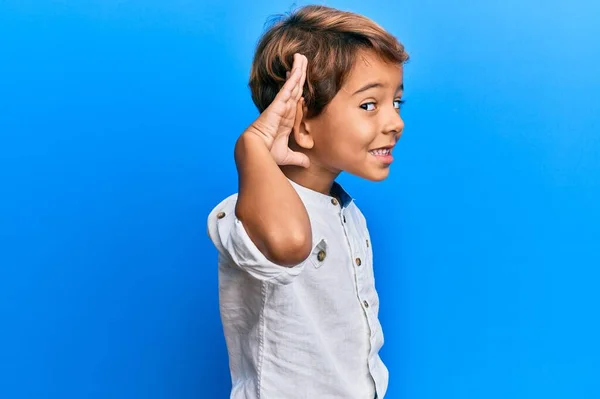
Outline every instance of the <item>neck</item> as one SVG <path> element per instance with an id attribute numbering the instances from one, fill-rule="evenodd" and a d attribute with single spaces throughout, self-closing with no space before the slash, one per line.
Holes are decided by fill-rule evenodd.
<path id="1" fill-rule="evenodd" d="M 302 186 L 326 195 L 331 195 L 331 188 L 335 179 L 340 173 L 335 173 L 319 167 L 319 166 L 312 163 L 308 168 L 306 168 L 295 166 L 281 166 L 281 170 L 287 178 Z"/>

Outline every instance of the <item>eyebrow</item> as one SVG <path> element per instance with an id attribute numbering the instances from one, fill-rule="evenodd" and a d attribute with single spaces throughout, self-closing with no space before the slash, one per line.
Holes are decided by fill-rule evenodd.
<path id="1" fill-rule="evenodd" d="M 373 82 L 367 84 L 356 91 L 351 95 L 353 96 L 357 94 L 368 90 L 370 90 L 369 89 L 382 87 L 384 86 L 382 83 L 378 82 Z M 404 87 L 403 83 L 402 83 L 398 86 L 397 91 L 403 91 Z"/>

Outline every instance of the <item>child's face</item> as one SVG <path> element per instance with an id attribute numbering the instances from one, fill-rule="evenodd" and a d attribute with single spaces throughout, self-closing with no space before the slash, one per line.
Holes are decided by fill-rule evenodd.
<path id="1" fill-rule="evenodd" d="M 389 167 L 392 162 L 391 149 L 402 134 L 404 123 L 400 115 L 400 100 L 403 93 L 403 70 L 401 65 L 387 63 L 381 60 L 375 53 L 364 51 L 357 55 L 355 64 L 342 88 L 319 116 L 308 121 L 314 142 L 311 157 L 313 162 L 335 174 L 344 171 L 369 180 L 376 181 L 385 179 L 389 173 Z M 376 150 L 385 147 L 389 150 Z"/>

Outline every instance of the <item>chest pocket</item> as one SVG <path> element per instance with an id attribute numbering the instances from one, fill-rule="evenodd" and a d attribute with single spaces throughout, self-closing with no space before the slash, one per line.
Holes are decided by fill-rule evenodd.
<path id="1" fill-rule="evenodd" d="M 322 239 L 315 247 L 312 252 L 310 256 L 310 260 L 313 266 L 318 269 L 326 263 L 328 255 L 327 250 L 328 252 L 328 247 L 326 239 Z"/>

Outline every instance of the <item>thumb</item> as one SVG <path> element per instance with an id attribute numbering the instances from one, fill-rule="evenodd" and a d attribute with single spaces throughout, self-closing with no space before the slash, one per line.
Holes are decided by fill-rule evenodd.
<path id="1" fill-rule="evenodd" d="M 290 150 L 285 159 L 282 163 L 282 165 L 293 165 L 300 166 L 306 168 L 310 167 L 310 160 L 308 156 L 307 155 L 300 152 L 295 152 L 291 150 Z"/>

